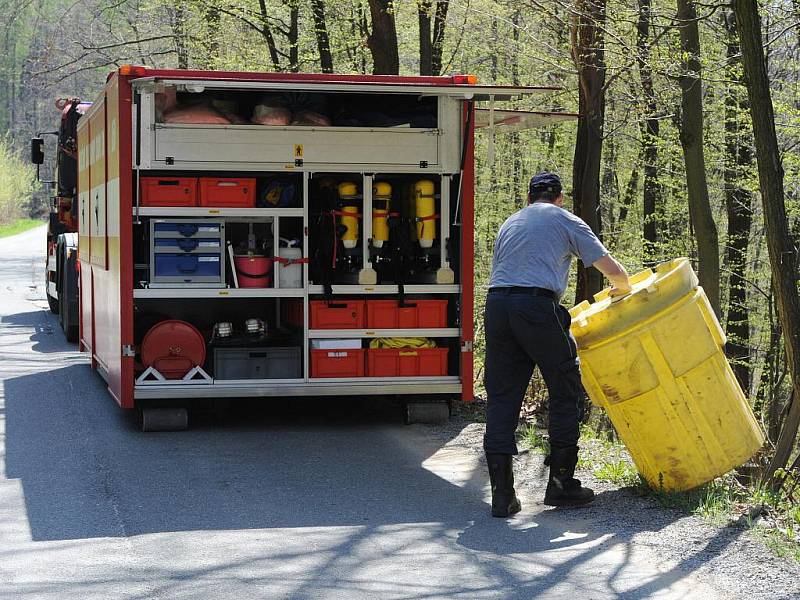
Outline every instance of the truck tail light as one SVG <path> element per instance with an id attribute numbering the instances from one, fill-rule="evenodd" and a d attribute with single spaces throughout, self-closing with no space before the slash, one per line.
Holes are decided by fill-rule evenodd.
<path id="1" fill-rule="evenodd" d="M 119 67 L 119 74 L 125 76 L 142 77 L 146 75 L 146 67 L 134 65 L 126 64 Z"/>
<path id="2" fill-rule="evenodd" d="M 470 74 L 458 74 L 452 76 L 452 80 L 454 84 L 464 84 L 473 85 L 477 83 L 477 76 Z"/>

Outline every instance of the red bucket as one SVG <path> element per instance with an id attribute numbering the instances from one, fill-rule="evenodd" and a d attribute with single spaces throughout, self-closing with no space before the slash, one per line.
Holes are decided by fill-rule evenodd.
<path id="1" fill-rule="evenodd" d="M 234 256 L 234 262 L 237 274 L 238 282 L 240 288 L 265 288 L 271 286 L 271 279 L 273 264 L 273 258 L 264 256 L 242 255 Z"/>

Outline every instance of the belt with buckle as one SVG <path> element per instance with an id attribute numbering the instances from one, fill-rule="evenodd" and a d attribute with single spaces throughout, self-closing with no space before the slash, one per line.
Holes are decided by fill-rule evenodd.
<path id="1" fill-rule="evenodd" d="M 553 291 L 549 289 L 540 287 L 524 287 L 513 286 L 509 287 L 493 287 L 489 289 L 489 293 L 514 294 L 524 294 L 532 296 L 540 296 L 549 298 L 555 301 L 558 300 L 557 294 Z"/>

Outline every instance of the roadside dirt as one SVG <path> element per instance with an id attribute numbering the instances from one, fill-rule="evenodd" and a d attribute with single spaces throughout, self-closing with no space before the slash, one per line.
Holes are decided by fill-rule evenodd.
<path id="1" fill-rule="evenodd" d="M 748 530 L 740 525 L 717 526 L 699 517 L 662 506 L 655 497 L 637 495 L 630 489 L 620 487 L 595 479 L 589 471 L 581 470 L 576 475 L 597 493 L 596 501 L 588 507 L 570 510 L 583 522 L 588 521 L 593 530 L 611 534 L 615 541 L 649 549 L 659 558 L 662 568 L 694 573 L 721 592 L 721 597 L 754 600 L 797 600 L 800 596 L 800 565 L 789 559 L 778 557 Z M 518 490 L 530 499 L 523 506 L 523 512 L 536 513 L 552 510 L 541 503 L 547 476 L 542 454 L 524 449 L 515 460 L 515 475 Z M 424 426 L 430 434 L 441 438 L 443 445 L 460 447 L 481 455 L 484 425 L 457 414 L 447 424 L 439 426 Z"/>

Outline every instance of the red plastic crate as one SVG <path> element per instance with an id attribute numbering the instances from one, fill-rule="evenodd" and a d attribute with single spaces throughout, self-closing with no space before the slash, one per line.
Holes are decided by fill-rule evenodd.
<path id="1" fill-rule="evenodd" d="M 363 377 L 365 373 L 365 349 L 317 349 L 311 351 L 311 378 L 334 378 Z"/>
<path id="2" fill-rule="evenodd" d="M 256 178 L 212 178 L 204 177 L 199 180 L 199 205 L 210 207 L 237 208 L 254 208 L 256 204 Z"/>
<path id="3" fill-rule="evenodd" d="M 336 300 L 332 301 L 310 301 L 310 329 L 361 329 L 365 327 L 365 304 L 363 300 Z"/>
<path id="4" fill-rule="evenodd" d="M 367 328 L 384 329 L 447 328 L 447 299 L 428 299 L 426 300 L 407 300 L 404 307 L 400 307 L 397 300 L 367 300 Z"/>
<path id="5" fill-rule="evenodd" d="M 367 353 L 367 376 L 371 377 L 424 376 L 445 376 L 447 372 L 447 364 L 448 348 L 401 348 L 397 349 L 369 349 Z"/>
<path id="6" fill-rule="evenodd" d="M 140 181 L 140 205 L 147 207 L 188 207 L 197 206 L 197 178 L 149 177 L 142 177 Z"/>

